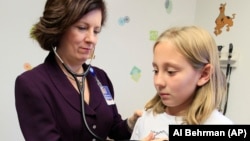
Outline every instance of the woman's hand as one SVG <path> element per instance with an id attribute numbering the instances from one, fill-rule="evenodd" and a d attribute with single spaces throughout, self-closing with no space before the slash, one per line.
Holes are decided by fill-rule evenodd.
<path id="1" fill-rule="evenodd" d="M 135 124 L 137 120 L 142 114 L 142 110 L 136 110 L 133 115 L 129 118 L 128 118 L 127 122 L 130 129 L 133 130 Z"/>

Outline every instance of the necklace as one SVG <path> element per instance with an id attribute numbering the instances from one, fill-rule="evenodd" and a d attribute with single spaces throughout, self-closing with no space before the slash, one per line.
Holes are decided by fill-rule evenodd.
<path id="1" fill-rule="evenodd" d="M 66 69 L 63 65 L 63 61 L 61 59 L 55 51 L 54 49 L 54 51 L 57 57 L 56 61 L 57 61 L 64 74 L 65 74 L 68 79 L 74 81 L 70 83 L 72 83 L 75 82 L 78 88 L 78 84 L 79 85 L 81 89 L 83 86 L 83 82 L 84 84 L 82 76 L 80 79 L 79 77 L 81 76 L 75 76 L 77 80 L 75 80 L 75 79 Z M 61 64 L 60 62 L 61 60 Z"/>
<path id="2" fill-rule="evenodd" d="M 67 77 L 68 78 L 74 82 L 78 85 L 77 83 L 79 83 L 79 86 L 82 87 L 83 87 L 83 84 L 82 77 L 79 78 L 79 76 L 77 77 L 76 75 L 76 78 L 78 82 L 76 82 L 75 78 L 70 74 L 63 69 L 63 72 Z"/>
<path id="3" fill-rule="evenodd" d="M 79 83 L 80 87 L 84 86 L 83 85 L 83 83 L 82 78 L 80 78 L 76 77 Z M 66 74 L 67 77 L 72 80 L 75 81 L 75 79 L 73 78 L 74 77 L 68 74 Z"/>
<path id="4" fill-rule="evenodd" d="M 74 77 L 68 72 L 67 71 L 61 64 L 60 66 L 63 72 L 69 80 L 71 80 L 77 84 L 78 86 L 78 83 L 81 89 L 83 86 L 83 82 L 82 77 L 78 76 L 76 76 L 77 82 L 76 81 Z"/>

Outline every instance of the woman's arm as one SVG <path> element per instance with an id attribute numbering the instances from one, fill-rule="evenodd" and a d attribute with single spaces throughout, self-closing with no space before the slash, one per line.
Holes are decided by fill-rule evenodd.
<path id="1" fill-rule="evenodd" d="M 22 75 L 18 77 L 17 78 L 15 82 L 15 101 L 18 118 L 21 130 L 26 141 L 59 141 L 60 139 L 59 131 L 56 128 L 55 122 L 53 118 L 53 114 L 49 106 L 49 104 L 43 96 L 42 94 L 44 90 L 40 90 L 43 89 L 38 85 L 42 85 L 43 84 L 38 84 L 34 78 L 26 77 L 24 76 L 26 75 Z"/>

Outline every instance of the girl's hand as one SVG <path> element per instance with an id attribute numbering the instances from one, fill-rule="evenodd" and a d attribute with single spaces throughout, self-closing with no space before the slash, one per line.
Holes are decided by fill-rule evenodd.
<path id="1" fill-rule="evenodd" d="M 151 131 L 151 133 L 148 133 L 150 134 L 141 141 L 168 141 L 168 138 L 159 138 L 155 139 L 154 135 Z"/>

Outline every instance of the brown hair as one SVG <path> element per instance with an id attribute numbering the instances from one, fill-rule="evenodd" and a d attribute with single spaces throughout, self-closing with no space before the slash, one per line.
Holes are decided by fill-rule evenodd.
<path id="1" fill-rule="evenodd" d="M 31 31 L 30 35 L 32 38 L 37 40 L 41 47 L 42 48 L 49 51 L 53 48 L 51 47 L 57 46 L 60 40 L 62 35 L 68 27 L 72 25 L 89 12 L 98 9 L 100 9 L 102 14 L 102 18 L 101 25 L 103 26 L 106 20 L 106 6 L 104 1 L 102 0 L 47 0 L 44 10 L 43 15 L 40 19 L 38 23 L 35 24 Z"/>

